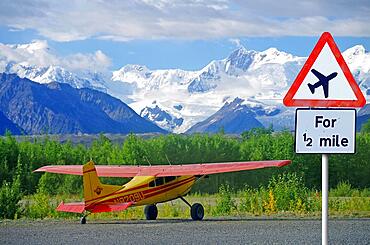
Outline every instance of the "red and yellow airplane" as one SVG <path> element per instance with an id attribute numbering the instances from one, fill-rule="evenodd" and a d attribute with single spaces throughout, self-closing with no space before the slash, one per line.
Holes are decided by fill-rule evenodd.
<path id="1" fill-rule="evenodd" d="M 44 166 L 34 171 L 37 172 L 47 172 L 63 174 L 79 175 L 83 175 L 84 202 L 74 203 L 60 203 L 56 210 L 65 212 L 84 213 L 81 219 L 81 224 L 85 224 L 87 215 L 91 213 L 118 211 L 124 210 L 131 206 L 137 206 L 146 205 L 144 212 L 147 220 L 156 220 L 158 212 L 156 204 L 165 202 L 179 198 L 185 202 L 190 208 L 190 213 L 193 220 L 202 220 L 204 215 L 204 210 L 202 205 L 198 203 L 192 205 L 183 198 L 190 190 L 196 181 L 208 175 L 213 174 L 258 169 L 268 167 L 281 167 L 290 164 L 291 160 L 277 160 L 275 161 L 237 162 L 219 163 L 198 164 L 176 165 L 134 166 L 107 166 L 99 165 L 95 166 L 92 160 L 84 165 L 64 165 Z M 97 176 L 104 177 L 117 177 L 132 178 L 130 181 L 122 186 L 102 184 Z"/>

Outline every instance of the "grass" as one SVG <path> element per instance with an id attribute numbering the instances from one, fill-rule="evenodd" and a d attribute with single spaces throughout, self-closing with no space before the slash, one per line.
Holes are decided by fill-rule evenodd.
<path id="1" fill-rule="evenodd" d="M 317 208 L 309 211 L 304 207 L 309 206 L 305 203 L 298 202 L 294 208 L 285 210 L 280 210 L 272 205 L 277 203 L 270 200 L 274 192 L 269 192 L 265 201 L 260 195 L 260 191 L 257 195 L 246 198 L 246 196 L 242 196 L 242 192 L 230 194 L 230 199 L 225 199 L 218 194 L 205 196 L 201 196 L 198 194 L 189 195 L 186 199 L 191 203 L 199 202 L 204 206 L 206 218 L 221 217 L 229 216 L 234 217 L 264 217 L 268 216 L 273 217 L 321 217 L 321 197 L 315 197 L 317 200 Z M 329 197 L 329 213 L 331 217 L 370 217 L 370 197 Z M 34 219 L 54 218 L 59 219 L 78 219 L 81 215 L 54 211 L 57 203 L 54 199 L 60 199 L 60 197 L 50 197 L 46 195 L 43 197 L 38 197 L 28 201 L 28 207 L 23 217 Z M 162 219 L 171 218 L 190 219 L 190 211 L 188 206 L 179 199 L 158 205 L 158 217 Z M 132 207 L 127 210 L 120 212 L 102 213 L 90 215 L 88 219 L 95 220 L 103 220 L 107 219 L 114 220 L 135 220 L 144 219 L 143 205 L 138 207 Z M 253 200 L 254 206 L 250 204 L 246 204 L 246 200 Z M 221 203 L 227 205 L 221 208 Z"/>
<path id="2" fill-rule="evenodd" d="M 189 195 L 185 198 L 191 203 L 202 203 L 205 210 L 205 218 L 227 216 L 250 217 L 262 216 L 281 217 L 319 217 L 321 214 L 321 193 L 314 190 L 310 190 L 304 186 L 301 178 L 294 174 L 285 174 L 271 179 L 267 187 L 251 188 L 247 187 L 243 190 L 238 191 L 234 191 L 227 185 L 221 186 L 218 193 L 212 195 L 195 193 Z M 370 217 L 370 193 L 369 189 L 365 189 L 361 190 L 353 188 L 348 182 L 339 183 L 337 187 L 330 190 L 329 195 L 329 215 L 332 217 Z M 81 200 L 81 197 L 77 195 L 72 196 L 66 195 L 49 196 L 43 192 L 39 192 L 23 199 L 21 203 L 22 209 L 19 213 L 24 217 L 34 219 L 52 218 L 75 219 L 81 215 L 59 212 L 55 211 L 56 206 L 62 201 L 69 202 Z M 158 217 L 163 218 L 175 218 L 190 219 L 190 208 L 180 200 L 176 200 L 158 205 Z M 143 207 L 133 207 L 121 212 L 103 213 L 91 215 L 88 219 L 115 219 L 132 220 L 144 218 Z"/>

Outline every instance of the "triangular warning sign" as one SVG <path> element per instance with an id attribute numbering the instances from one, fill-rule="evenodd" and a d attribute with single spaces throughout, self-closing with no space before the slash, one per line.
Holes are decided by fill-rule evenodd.
<path id="1" fill-rule="evenodd" d="M 356 82 L 341 54 L 330 33 L 324 32 L 321 36 L 300 72 L 285 96 L 283 101 L 285 106 L 320 107 L 362 107 L 366 104 L 366 100 Z"/>

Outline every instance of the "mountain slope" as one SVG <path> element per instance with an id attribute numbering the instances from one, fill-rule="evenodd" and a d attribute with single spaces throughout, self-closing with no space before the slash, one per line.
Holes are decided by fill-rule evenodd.
<path id="1" fill-rule="evenodd" d="M 363 124 L 369 121 L 370 119 L 370 104 L 366 104 L 365 106 L 358 111 L 357 116 L 356 127 L 357 131 L 360 131 Z"/>
<path id="2" fill-rule="evenodd" d="M 249 130 L 253 128 L 264 127 L 255 117 L 258 115 L 263 115 L 267 113 L 260 106 L 253 107 L 243 104 L 244 100 L 237 98 L 234 101 L 227 103 L 218 111 L 202 122 L 200 122 L 191 127 L 186 133 L 206 132 L 213 133 L 220 132 L 218 131 L 222 130 L 226 133 L 233 134 L 239 134 L 245 131 Z M 279 111 L 270 111 L 271 115 Z"/>
<path id="3" fill-rule="evenodd" d="M 172 114 L 162 109 L 161 108 L 156 101 L 154 101 L 151 106 L 146 107 L 140 112 L 140 116 L 154 123 L 164 129 L 169 130 L 167 131 L 172 131 L 183 123 L 183 120 L 180 116 L 179 118 Z M 182 108 L 181 104 L 173 107 L 175 109 L 180 111 Z"/>
<path id="4" fill-rule="evenodd" d="M 0 110 L 12 121 L 18 125 L 28 134 L 53 133 L 98 133 L 102 132 L 119 133 L 128 133 L 165 132 L 162 129 L 142 118 L 124 103 L 119 100 L 101 92 L 88 89 L 76 89 L 67 84 L 57 83 L 50 83 L 46 85 L 35 83 L 27 79 L 23 79 L 13 74 L 0 74 Z"/>
<path id="5" fill-rule="evenodd" d="M 0 111 L 0 135 L 4 135 L 7 130 L 11 132 L 13 135 L 17 135 L 21 134 L 21 130 L 20 130 L 18 125 L 15 124 L 11 121 Z"/>

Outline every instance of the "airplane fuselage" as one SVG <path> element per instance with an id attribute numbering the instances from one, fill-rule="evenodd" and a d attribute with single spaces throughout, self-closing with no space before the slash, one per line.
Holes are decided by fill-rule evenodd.
<path id="1" fill-rule="evenodd" d="M 177 176 L 179 177 L 171 176 L 165 177 L 143 176 L 136 176 L 128 183 L 122 186 L 122 188 L 104 197 L 105 196 L 89 200 L 85 200 L 86 210 L 92 209 L 94 206 L 104 204 L 108 205 L 131 202 L 134 202 L 133 206 L 137 206 L 160 203 L 172 200 L 185 195 L 188 193 L 195 182 L 196 178 L 195 176 Z"/>
<path id="2" fill-rule="evenodd" d="M 336 77 L 338 73 L 336 72 L 331 73 L 330 75 L 326 76 L 314 69 L 311 70 L 311 72 L 320 80 L 314 84 L 308 84 L 308 86 L 312 94 L 316 93 L 315 92 L 315 89 L 321 86 L 323 87 L 324 97 L 327 98 L 328 98 L 329 94 L 329 81 Z"/>

